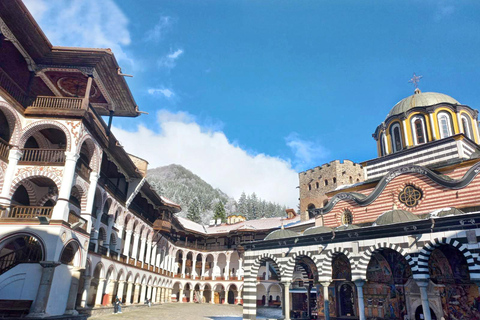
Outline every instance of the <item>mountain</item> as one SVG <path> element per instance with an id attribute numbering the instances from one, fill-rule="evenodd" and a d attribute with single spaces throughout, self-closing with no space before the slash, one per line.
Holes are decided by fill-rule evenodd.
<path id="1" fill-rule="evenodd" d="M 195 212 L 199 212 L 201 223 L 206 224 L 212 219 L 216 205 L 220 202 L 224 204 L 226 215 L 237 212 L 247 217 L 248 220 L 265 217 L 284 216 L 287 207 L 263 200 L 254 193 L 250 195 L 243 193 L 237 201 L 219 189 L 213 187 L 198 176 L 182 166 L 175 164 L 170 165 L 147 170 L 147 179 L 154 189 L 160 194 L 181 205 L 182 211 L 177 215 L 186 217 L 190 207 L 190 213 Z"/>

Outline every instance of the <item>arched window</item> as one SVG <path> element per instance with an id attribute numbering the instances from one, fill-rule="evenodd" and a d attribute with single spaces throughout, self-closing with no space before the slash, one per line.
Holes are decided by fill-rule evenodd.
<path id="1" fill-rule="evenodd" d="M 412 135 L 414 139 L 414 144 L 417 145 L 423 144 L 427 142 L 425 123 L 424 117 L 420 115 L 416 116 L 414 116 L 411 120 L 412 131 Z"/>
<path id="2" fill-rule="evenodd" d="M 320 188 L 319 187 L 319 182 L 316 182 L 316 189 Z"/>
<path id="3" fill-rule="evenodd" d="M 328 186 L 328 181 L 326 178 L 324 181 L 324 185 L 327 186 Z"/>
<path id="4" fill-rule="evenodd" d="M 342 217 L 342 223 L 345 225 L 349 225 L 353 223 L 353 215 L 351 211 L 347 209 L 343 212 Z"/>
<path id="5" fill-rule="evenodd" d="M 461 121 L 463 130 L 463 132 L 468 138 L 473 140 L 473 137 L 471 123 L 466 115 L 462 115 L 461 117 Z"/>
<path id="6" fill-rule="evenodd" d="M 311 184 L 308 184 L 308 190 L 311 190 L 312 189 Z"/>
<path id="7" fill-rule="evenodd" d="M 451 120 L 450 115 L 446 112 L 440 112 L 437 116 L 440 135 L 441 139 L 448 137 L 452 135 L 452 131 Z"/>
<path id="8" fill-rule="evenodd" d="M 397 152 L 402 150 L 403 149 L 403 145 L 402 140 L 400 126 L 398 123 L 394 123 L 396 124 L 392 125 L 390 131 L 392 142 L 393 152 Z"/>

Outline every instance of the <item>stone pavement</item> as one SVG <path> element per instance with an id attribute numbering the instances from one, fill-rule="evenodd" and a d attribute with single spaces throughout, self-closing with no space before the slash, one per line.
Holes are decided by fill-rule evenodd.
<path id="1" fill-rule="evenodd" d="M 168 303 L 166 304 L 143 308 L 132 309 L 121 314 L 104 314 L 90 317 L 89 319 L 96 320 L 113 320 L 132 319 L 136 320 L 157 319 L 180 320 L 203 320 L 207 319 L 218 320 L 241 320 L 243 312 L 242 306 L 234 305 L 222 305 L 183 303 Z"/>

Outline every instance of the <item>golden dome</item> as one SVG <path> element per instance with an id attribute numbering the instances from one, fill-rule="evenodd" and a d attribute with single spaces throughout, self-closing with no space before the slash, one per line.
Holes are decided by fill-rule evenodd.
<path id="1" fill-rule="evenodd" d="M 455 104 L 457 105 L 461 104 L 457 100 L 447 95 L 441 93 L 431 92 L 422 92 L 418 89 L 416 89 L 414 94 L 408 97 L 403 99 L 395 105 L 387 116 L 388 119 L 391 116 L 401 114 L 413 108 L 418 107 L 424 107 L 434 105 L 441 103 Z"/>

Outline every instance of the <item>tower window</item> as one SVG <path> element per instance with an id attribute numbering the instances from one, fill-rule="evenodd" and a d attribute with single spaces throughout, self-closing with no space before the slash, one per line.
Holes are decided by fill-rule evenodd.
<path id="1" fill-rule="evenodd" d="M 469 139 L 473 139 L 471 124 L 472 123 L 468 120 L 467 116 L 463 115 L 462 114 L 461 120 L 463 131 L 463 132 Z"/>
<path id="2" fill-rule="evenodd" d="M 414 141 L 415 145 L 423 144 L 427 141 L 426 137 L 425 122 L 423 116 L 416 116 L 411 119 Z"/>
<path id="3" fill-rule="evenodd" d="M 316 183 L 316 189 L 320 188 L 319 187 L 319 183 L 317 181 Z"/>
<path id="4" fill-rule="evenodd" d="M 337 181 L 336 177 L 333 178 L 333 183 L 335 184 Z"/>
<path id="5" fill-rule="evenodd" d="M 311 184 L 308 184 L 308 190 L 311 190 L 312 189 Z"/>
<path id="6" fill-rule="evenodd" d="M 391 128 L 391 134 L 392 140 L 393 152 L 397 152 L 402 150 L 402 145 L 403 147 L 402 140 L 400 126 L 398 123 L 395 123 Z"/>
<path id="7" fill-rule="evenodd" d="M 448 137 L 452 135 L 451 124 L 451 119 L 448 113 L 444 112 L 440 112 L 437 117 L 440 132 L 440 136 L 442 139 Z"/>
<path id="8" fill-rule="evenodd" d="M 324 181 L 324 185 L 327 186 L 328 186 L 328 181 L 326 178 Z"/>

